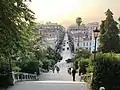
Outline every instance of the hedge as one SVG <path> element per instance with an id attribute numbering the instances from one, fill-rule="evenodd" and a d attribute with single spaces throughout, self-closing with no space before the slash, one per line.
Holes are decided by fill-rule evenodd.
<path id="1" fill-rule="evenodd" d="M 120 54 L 108 53 L 104 54 L 98 54 L 95 60 L 93 75 L 92 86 L 92 90 L 99 90 L 99 89 L 101 86 L 105 87 L 105 90 L 120 90 Z"/>

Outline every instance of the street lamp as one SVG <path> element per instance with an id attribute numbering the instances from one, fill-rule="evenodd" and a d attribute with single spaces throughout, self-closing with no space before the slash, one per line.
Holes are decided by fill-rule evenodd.
<path id="1" fill-rule="evenodd" d="M 79 16 L 76 20 L 76 22 L 78 26 L 78 42 L 77 47 L 78 45 L 78 51 L 79 49 L 79 29 L 80 25 L 82 22 L 81 16 L 80 18 Z"/>
<path id="2" fill-rule="evenodd" d="M 93 30 L 94 38 L 95 38 L 95 42 L 94 53 L 93 51 L 94 55 L 94 61 L 96 57 L 96 42 L 97 38 L 99 35 L 100 31 L 96 28 L 97 29 Z"/>

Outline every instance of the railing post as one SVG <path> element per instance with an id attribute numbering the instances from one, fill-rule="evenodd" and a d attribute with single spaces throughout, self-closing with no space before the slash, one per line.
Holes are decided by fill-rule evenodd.
<path id="1" fill-rule="evenodd" d="M 17 73 L 18 81 L 20 80 L 19 76 L 19 72 Z"/>
<path id="2" fill-rule="evenodd" d="M 13 72 L 9 74 L 9 78 L 10 80 L 9 81 L 12 86 L 13 84 L 14 86 L 15 82 L 22 80 L 20 81 L 27 80 L 36 80 L 37 78 L 37 73 L 35 71 L 35 74 L 24 73 L 20 72 Z"/>

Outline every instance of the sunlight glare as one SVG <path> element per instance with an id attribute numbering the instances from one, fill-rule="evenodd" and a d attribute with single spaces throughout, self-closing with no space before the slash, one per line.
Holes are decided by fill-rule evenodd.
<path id="1" fill-rule="evenodd" d="M 77 2 L 83 1 L 81 0 L 33 0 L 32 4 L 30 6 L 35 13 L 36 13 L 37 17 L 40 17 L 41 19 L 48 20 L 54 20 L 62 16 L 64 16 L 70 14 L 79 8 L 78 7 L 78 6 L 82 6 L 82 2 L 81 4 Z"/>

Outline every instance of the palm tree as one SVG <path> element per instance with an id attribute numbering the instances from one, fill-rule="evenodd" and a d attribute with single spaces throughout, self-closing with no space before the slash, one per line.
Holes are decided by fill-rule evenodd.
<path id="1" fill-rule="evenodd" d="M 82 18 L 81 17 L 77 17 L 76 22 L 78 26 L 79 27 L 82 22 Z"/>

